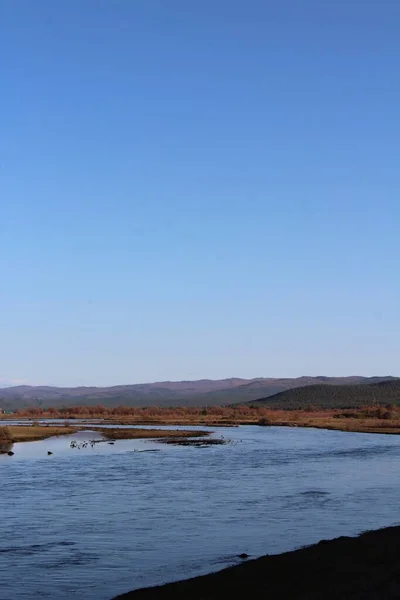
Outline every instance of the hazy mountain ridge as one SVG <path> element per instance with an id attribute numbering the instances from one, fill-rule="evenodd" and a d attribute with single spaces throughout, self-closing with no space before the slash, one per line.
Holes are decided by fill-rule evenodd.
<path id="1" fill-rule="evenodd" d="M 0 389 L 0 407 L 10 409 L 34 405 L 58 407 L 62 406 L 103 404 L 110 406 L 126 405 L 131 406 L 172 406 L 187 405 L 198 406 L 243 403 L 266 398 L 296 388 L 308 386 L 335 385 L 354 386 L 394 380 L 391 376 L 369 378 L 357 376 L 339 378 L 322 376 L 316 377 L 304 377 L 295 378 L 256 378 L 252 379 L 232 378 L 220 380 L 172 381 L 106 387 L 82 386 L 72 388 L 62 387 L 23 385 Z"/>

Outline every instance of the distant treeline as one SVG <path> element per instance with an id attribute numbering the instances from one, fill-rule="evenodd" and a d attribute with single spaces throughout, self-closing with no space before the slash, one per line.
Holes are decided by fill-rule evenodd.
<path id="1" fill-rule="evenodd" d="M 126 406 L 110 407 L 101 404 L 94 406 L 79 406 L 55 408 L 51 407 L 46 408 L 33 406 L 28 408 L 24 408 L 18 409 L 15 413 L 18 417 L 75 419 L 84 418 L 132 418 L 142 421 L 150 420 L 154 418 L 180 418 L 211 417 L 216 419 L 221 418 L 227 419 L 247 416 L 255 414 L 262 416 L 269 411 L 262 406 L 255 408 L 246 405 L 237 405 L 229 407 L 221 407 L 217 406 L 205 407 L 157 407 L 153 406 L 147 407 L 134 407 Z"/>
<path id="2" fill-rule="evenodd" d="M 373 384 L 353 385 L 314 385 L 292 389 L 249 403 L 254 407 L 263 406 L 270 409 L 297 410 L 307 410 L 311 408 L 322 409 L 347 409 L 378 405 L 400 405 L 400 380 L 393 380 Z"/>

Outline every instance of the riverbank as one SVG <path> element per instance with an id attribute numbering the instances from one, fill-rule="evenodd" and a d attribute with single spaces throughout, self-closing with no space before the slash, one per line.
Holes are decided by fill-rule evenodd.
<path id="1" fill-rule="evenodd" d="M 193 600 L 217 600 L 234 597 L 247 598 L 254 600 L 270 598 L 282 600 L 342 600 L 392 600 L 400 598 L 400 569 L 399 565 L 400 543 L 400 527 L 392 527 L 365 533 L 356 538 L 342 537 L 329 541 L 322 541 L 315 545 L 294 551 L 278 555 L 265 556 L 255 560 L 248 560 L 239 565 L 208 575 L 153 588 L 141 589 L 119 596 L 113 600 L 183 600 L 189 598 Z"/>
<path id="2" fill-rule="evenodd" d="M 145 422 L 132 420 L 122 420 L 102 421 L 113 425 L 158 426 L 165 426 L 169 427 L 180 426 L 192 426 L 212 428 L 213 427 L 237 427 L 245 425 L 287 427 L 312 428 L 347 432 L 362 433 L 389 434 L 400 435 L 400 422 L 396 421 L 394 422 L 377 419 L 343 418 L 322 414 L 312 415 L 312 413 L 307 413 L 302 416 L 289 414 L 278 417 L 274 415 L 268 418 L 256 419 L 238 420 L 234 422 L 216 421 L 186 420 L 165 420 L 157 419 L 149 420 Z"/>
<path id="3" fill-rule="evenodd" d="M 105 407 L 78 407 L 61 411 L 49 410 L 38 411 L 38 409 L 22 410 L 12 416 L 3 415 L 4 423 L 8 420 L 28 418 L 34 419 L 53 418 L 65 419 L 68 423 L 78 419 L 87 419 L 94 424 L 149 426 L 184 427 L 195 426 L 211 428 L 218 427 L 236 427 L 240 425 L 252 425 L 302 427 L 308 427 L 349 432 L 395 434 L 400 434 L 400 407 L 392 405 L 383 406 L 379 405 L 360 407 L 352 409 L 324 409 L 316 407 L 305 409 L 288 410 L 249 405 L 241 406 L 221 407 L 177 407 L 173 408 L 153 407 L 142 408 L 128 407 L 109 408 Z"/>
<path id="4" fill-rule="evenodd" d="M 161 409 L 133 409 L 135 414 L 123 415 L 110 414 L 96 415 L 83 413 L 79 418 L 89 418 L 92 425 L 120 425 L 142 427 L 162 426 L 172 428 L 177 426 L 190 427 L 196 426 L 209 428 L 220 427 L 236 427 L 242 425 L 253 425 L 315 428 L 348 432 L 389 434 L 400 435 L 400 409 L 389 407 L 366 407 L 361 409 L 335 410 L 287 410 L 244 407 L 230 408 L 210 408 L 207 412 L 203 409 Z M 65 418 L 65 426 L 58 424 L 50 427 L 56 427 L 60 431 L 54 435 L 61 435 L 71 431 L 68 427 L 77 417 L 66 413 Z M 34 419 L 47 418 L 52 418 L 45 412 Z M 146 430 L 141 430 L 141 437 L 151 437 Z M 3 417 L 0 425 L 7 425 L 7 420 L 12 417 Z M 47 432 L 47 426 L 35 426 L 40 428 L 41 432 Z M 30 417 L 18 417 L 22 421 L 29 418 Z M 73 431 L 80 430 L 77 426 Z M 120 438 L 125 434 L 119 434 Z M 36 439 L 45 439 L 41 437 Z M 85 427 L 89 426 L 88 422 Z"/>

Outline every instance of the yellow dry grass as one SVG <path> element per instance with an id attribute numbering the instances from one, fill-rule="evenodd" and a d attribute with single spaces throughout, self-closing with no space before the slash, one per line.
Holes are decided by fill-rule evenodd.
<path id="1" fill-rule="evenodd" d="M 55 436 L 71 434 L 76 432 L 76 428 L 73 427 L 47 426 L 26 425 L 28 426 L 8 426 L 12 441 L 15 442 L 36 441 L 46 439 L 50 437 Z"/>
<path id="2" fill-rule="evenodd" d="M 102 435 L 108 439 L 145 439 L 175 437 L 181 438 L 188 437 L 198 437 L 208 435 L 210 432 L 199 431 L 147 429 L 101 429 Z M 8 431 L 12 442 L 39 441 L 50 437 L 62 435 L 73 434 L 84 428 L 63 426 L 44 426 L 28 425 L 26 426 L 7 426 Z"/>

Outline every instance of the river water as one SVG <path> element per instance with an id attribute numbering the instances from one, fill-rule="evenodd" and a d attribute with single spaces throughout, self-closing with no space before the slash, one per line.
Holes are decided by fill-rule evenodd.
<path id="1" fill-rule="evenodd" d="M 239 561 L 237 555 L 244 552 L 252 556 L 285 551 L 326 539 L 398 523 L 400 519 L 400 437 L 339 432 L 296 428 L 243 426 L 238 428 L 214 429 L 214 435 L 230 440 L 229 444 L 204 448 L 170 446 L 142 440 L 121 440 L 112 445 L 105 443 L 79 450 L 70 448 L 71 439 L 100 438 L 98 433 L 80 432 L 72 436 L 14 445 L 14 456 L 0 455 L 0 600 L 107 600 L 128 590 L 214 571 Z M 153 453 L 136 451 L 145 449 L 160 449 Z"/>

